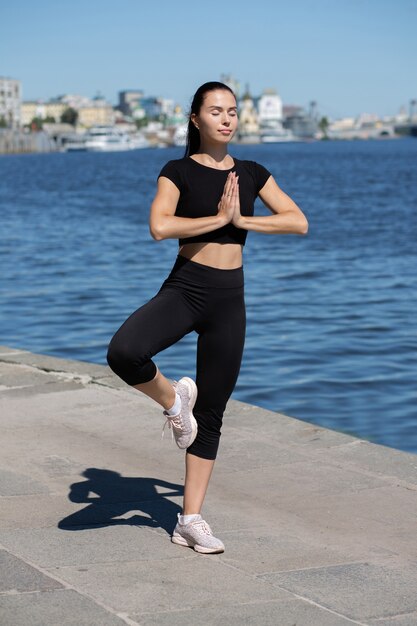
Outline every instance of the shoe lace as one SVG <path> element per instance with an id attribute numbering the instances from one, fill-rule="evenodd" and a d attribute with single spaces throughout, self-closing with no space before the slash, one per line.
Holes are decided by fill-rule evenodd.
<path id="1" fill-rule="evenodd" d="M 174 429 L 182 430 L 183 425 L 182 420 L 180 415 L 173 417 L 168 416 L 163 426 L 161 439 L 165 438 L 164 437 L 164 433 L 166 425 L 168 424 L 168 428 L 171 429 L 171 439 L 175 438 L 174 437 L 173 430 Z"/>
<path id="2" fill-rule="evenodd" d="M 164 433 L 166 425 L 168 424 L 168 428 L 171 429 L 171 439 L 175 438 L 174 437 L 173 431 L 171 428 L 171 421 L 168 417 L 164 424 L 162 430 L 161 439 L 165 438 L 164 437 Z"/>
<path id="3" fill-rule="evenodd" d="M 166 425 L 168 424 L 168 428 L 171 429 L 171 439 L 174 439 L 174 436 L 173 429 L 181 430 L 183 428 L 183 424 L 181 416 L 181 414 L 180 414 L 176 416 L 168 416 L 163 426 L 162 431 L 161 439 L 165 438 L 164 437 L 164 433 Z M 178 383 L 174 379 L 173 384 Z"/>
<path id="4" fill-rule="evenodd" d="M 208 523 L 204 520 L 198 520 L 194 522 L 193 521 L 193 526 L 197 527 L 203 532 L 208 535 L 212 535 L 213 534 L 211 529 Z"/>

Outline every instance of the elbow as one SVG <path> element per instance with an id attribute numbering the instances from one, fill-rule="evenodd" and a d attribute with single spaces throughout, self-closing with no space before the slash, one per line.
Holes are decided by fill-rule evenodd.
<path id="1" fill-rule="evenodd" d="M 162 234 L 161 236 L 159 233 L 151 233 L 153 238 L 155 241 L 159 241 L 163 240 Z"/>
<path id="2" fill-rule="evenodd" d="M 307 235 L 309 226 L 308 221 L 303 215 L 303 217 L 301 221 L 300 219 L 299 229 L 298 233 L 301 235 Z"/>
<path id="3" fill-rule="evenodd" d="M 297 234 L 300 235 L 307 235 L 308 231 L 308 223 L 307 219 L 305 215 L 300 215 L 298 220 L 297 227 Z"/>
<path id="4" fill-rule="evenodd" d="M 152 238 L 157 241 L 160 241 L 164 239 L 164 237 L 160 229 L 159 229 L 154 225 L 151 224 L 149 228 Z"/>

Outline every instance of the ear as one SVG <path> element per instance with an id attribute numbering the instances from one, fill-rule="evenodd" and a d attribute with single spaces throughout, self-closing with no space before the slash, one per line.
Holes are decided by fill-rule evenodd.
<path id="1" fill-rule="evenodd" d="M 190 117 L 191 122 L 192 122 L 197 129 L 199 129 L 196 113 L 192 113 Z"/>

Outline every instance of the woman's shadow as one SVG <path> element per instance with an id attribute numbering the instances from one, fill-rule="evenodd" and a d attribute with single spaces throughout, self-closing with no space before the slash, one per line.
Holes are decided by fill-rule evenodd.
<path id="1" fill-rule="evenodd" d="M 181 511 L 181 507 L 168 499 L 167 496 L 183 496 L 183 486 L 154 478 L 141 478 L 123 477 L 117 472 L 105 469 L 87 468 L 81 475 L 88 479 L 75 483 L 70 486 L 69 500 L 78 503 L 88 503 L 85 508 L 62 519 L 58 524 L 58 528 L 73 531 L 119 524 L 157 527 L 161 527 L 171 534 L 177 520 L 177 513 Z M 135 513 L 129 517 L 120 517 L 134 511 Z M 164 489 L 164 493 L 158 493 L 157 487 Z"/>

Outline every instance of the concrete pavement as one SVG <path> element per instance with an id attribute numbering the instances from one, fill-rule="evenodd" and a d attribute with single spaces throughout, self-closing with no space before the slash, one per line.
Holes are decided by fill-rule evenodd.
<path id="1" fill-rule="evenodd" d="M 63 360 L 4 347 L 0 349 L 0 420 L 1 434 L 0 473 L 0 622 L 2 626 L 190 625 L 341 626 L 355 624 L 387 626 L 417 626 L 417 456 L 374 444 L 230 399 L 225 416 L 220 448 L 203 511 L 215 534 L 223 540 L 227 549 L 221 555 L 201 555 L 170 542 L 170 535 L 181 507 L 184 476 L 184 455 L 171 439 L 170 430 L 161 441 L 163 418 L 159 405 L 120 382 L 106 367 L 80 362 Z"/>

